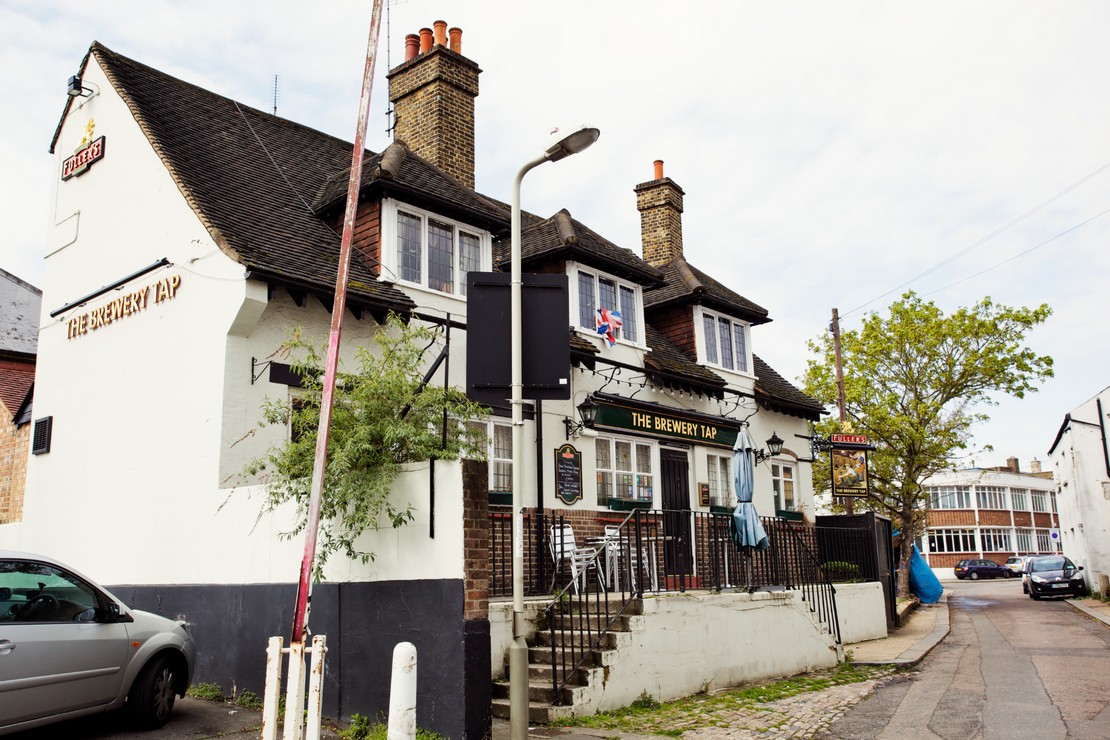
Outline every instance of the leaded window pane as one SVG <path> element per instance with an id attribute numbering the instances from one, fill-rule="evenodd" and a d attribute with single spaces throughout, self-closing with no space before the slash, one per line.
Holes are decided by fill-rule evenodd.
<path id="1" fill-rule="evenodd" d="M 736 362 L 736 369 L 743 372 L 748 372 L 745 327 L 739 324 L 735 324 L 734 327 Z"/>
<path id="2" fill-rule="evenodd" d="M 720 353 L 722 366 L 727 369 L 734 369 L 731 323 L 728 319 L 720 318 L 718 322 L 720 345 Z"/>
<path id="3" fill-rule="evenodd" d="M 707 315 L 703 315 L 704 325 L 704 333 L 706 345 L 706 356 L 709 363 L 718 364 L 717 339 L 717 335 L 714 317 Z"/>
<path id="4" fill-rule="evenodd" d="M 421 236 L 421 219 L 416 216 L 402 212 L 398 212 L 398 263 L 401 280 L 419 283 L 422 277 Z"/>
<path id="5" fill-rule="evenodd" d="M 481 269 L 481 256 L 480 239 L 475 235 L 460 231 L 460 260 L 459 264 L 460 276 L 460 295 L 466 295 L 466 274 L 471 271 L 477 271 Z"/>
<path id="6" fill-rule="evenodd" d="M 595 278 L 591 273 L 578 272 L 578 288 L 579 318 L 580 326 L 592 330 L 596 328 Z"/>
<path id="7" fill-rule="evenodd" d="M 448 293 L 454 293 L 454 255 L 453 228 L 450 224 L 428 220 L 429 288 Z"/>
<path id="8" fill-rule="evenodd" d="M 621 336 L 625 339 L 632 342 L 638 341 L 638 330 L 637 319 L 638 313 L 636 305 L 636 295 L 634 290 L 623 285 L 619 287 L 620 297 L 620 308 L 622 323 Z"/>

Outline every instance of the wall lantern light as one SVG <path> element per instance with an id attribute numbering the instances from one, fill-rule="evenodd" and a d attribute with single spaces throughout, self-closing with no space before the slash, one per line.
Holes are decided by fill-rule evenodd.
<path id="1" fill-rule="evenodd" d="M 568 417 L 564 418 L 563 422 L 566 428 L 566 440 L 577 436 L 586 428 L 593 428 L 596 418 L 598 405 L 591 394 L 578 406 L 580 421 L 576 422 L 572 419 Z"/>
<path id="2" fill-rule="evenodd" d="M 782 452 L 784 441 L 777 436 L 777 432 L 773 432 L 771 437 L 766 441 L 767 449 L 760 449 L 755 452 L 755 456 L 756 464 L 764 462 L 769 459 L 778 455 Z"/>

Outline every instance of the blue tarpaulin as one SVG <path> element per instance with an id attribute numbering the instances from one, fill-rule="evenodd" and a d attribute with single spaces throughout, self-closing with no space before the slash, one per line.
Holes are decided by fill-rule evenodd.
<path id="1" fill-rule="evenodd" d="M 936 603 L 939 599 L 943 592 L 943 588 L 935 574 L 926 562 L 916 546 L 914 544 L 909 565 L 909 590 L 916 595 L 921 603 L 928 604 Z"/>

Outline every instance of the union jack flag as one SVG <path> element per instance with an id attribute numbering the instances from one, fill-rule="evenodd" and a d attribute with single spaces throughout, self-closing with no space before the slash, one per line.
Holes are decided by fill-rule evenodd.
<path id="1" fill-rule="evenodd" d="M 622 319 L 619 311 L 612 311 L 602 308 L 597 309 L 595 320 L 597 333 L 605 337 L 610 347 L 614 346 L 616 342 L 616 334 L 622 325 Z"/>

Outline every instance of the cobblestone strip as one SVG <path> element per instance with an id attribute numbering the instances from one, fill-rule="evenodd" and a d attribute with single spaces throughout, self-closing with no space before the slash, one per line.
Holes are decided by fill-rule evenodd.
<path id="1" fill-rule="evenodd" d="M 847 710 L 872 693 L 888 676 L 860 682 L 835 686 L 819 691 L 808 692 L 772 702 L 755 704 L 750 707 L 718 711 L 715 720 L 717 727 L 703 727 L 685 732 L 682 737 L 691 740 L 715 740 L 725 738 L 816 738 L 823 734 Z M 701 717 L 696 724 L 704 724 L 706 717 Z M 669 729 L 683 729 L 681 724 Z"/>

